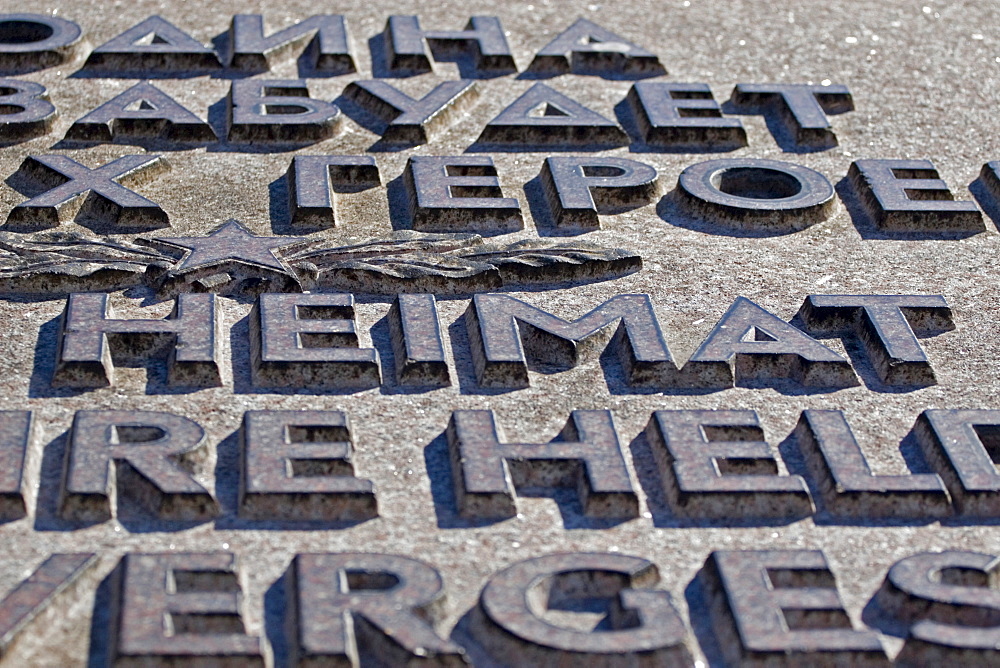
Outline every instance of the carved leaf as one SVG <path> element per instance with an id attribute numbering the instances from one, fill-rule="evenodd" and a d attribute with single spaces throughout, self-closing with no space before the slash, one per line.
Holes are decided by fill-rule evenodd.
<path id="1" fill-rule="evenodd" d="M 594 280 L 606 280 L 638 271 L 641 267 L 641 256 L 619 249 L 608 249 L 586 242 L 575 241 L 552 244 L 538 240 L 526 240 L 504 246 L 500 245 L 485 245 L 462 255 L 471 260 L 490 264 L 497 267 L 505 284 L 514 283 L 559 282 Z"/>
<path id="2" fill-rule="evenodd" d="M 268 267 L 267 276 L 247 275 L 243 264 L 225 259 L 184 273 L 171 269 L 179 259 L 158 249 L 150 240 L 138 240 L 145 245 L 104 237 L 89 237 L 74 233 L 48 232 L 29 237 L 0 232 L 0 292 L 62 293 L 92 290 L 115 290 L 144 284 L 161 291 L 174 292 L 187 288 L 237 294 L 244 292 L 324 288 L 375 294 L 395 294 L 401 292 L 432 292 L 440 294 L 458 294 L 523 285 L 605 280 L 641 269 L 641 257 L 624 250 L 603 248 L 588 242 L 528 240 L 509 244 L 485 243 L 478 234 L 426 234 L 400 230 L 389 237 L 335 248 L 324 238 L 294 246 L 282 256 L 294 275 Z"/>
<path id="3" fill-rule="evenodd" d="M 531 240 L 507 244 L 485 244 L 479 235 L 461 234 L 423 234 L 397 231 L 390 240 L 377 240 L 340 248 L 316 248 L 300 251 L 288 259 L 294 266 L 312 279 L 318 287 L 348 290 L 378 294 L 432 291 L 439 294 L 452 294 L 494 289 L 513 284 L 591 280 L 605 280 L 641 269 L 641 259 L 637 255 L 584 242 L 550 242 Z"/>
<path id="4" fill-rule="evenodd" d="M 318 271 L 315 279 L 317 286 L 360 293 L 381 294 L 395 294 L 409 292 L 429 292 L 439 294 L 454 294 L 499 288 L 503 283 L 495 266 L 443 254 L 415 252 L 399 255 L 341 262 Z"/>
<path id="5" fill-rule="evenodd" d="M 288 255 L 286 259 L 293 264 L 300 262 L 309 262 L 320 267 L 336 265 L 340 263 L 368 258 L 401 256 L 413 253 L 442 254 L 464 249 L 481 246 L 484 240 L 477 234 L 424 234 L 408 231 L 396 231 L 387 239 L 375 239 L 348 246 L 330 248 L 325 241 L 319 241 L 307 248 Z"/>
<path id="6" fill-rule="evenodd" d="M 62 294 L 76 291 L 115 290 L 141 285 L 148 265 L 159 262 L 173 262 L 169 257 L 144 247 L 104 237 L 93 238 L 74 233 L 48 232 L 28 238 L 8 233 L 0 233 L 0 292 L 16 292 Z"/>

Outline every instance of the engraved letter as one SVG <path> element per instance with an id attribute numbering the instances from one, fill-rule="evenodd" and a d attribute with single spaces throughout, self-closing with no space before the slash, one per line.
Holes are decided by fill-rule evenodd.
<path id="1" fill-rule="evenodd" d="M 340 411 L 250 411 L 244 414 L 242 433 L 242 454 L 243 458 L 240 514 L 257 519 L 279 519 L 299 521 L 325 520 L 354 521 L 377 517 L 374 485 L 368 480 L 356 478 L 352 459 L 354 447 L 347 416 Z"/>
<path id="2" fill-rule="evenodd" d="M 713 627 L 720 647 L 729 664 L 784 666 L 813 665 L 886 665 L 887 660 L 877 632 L 869 630 L 855 630 L 843 606 L 834 577 L 822 552 L 817 550 L 775 550 L 771 551 L 716 551 L 710 555 L 700 575 L 712 602 Z"/>
<path id="3" fill-rule="evenodd" d="M 187 469 L 195 468 L 207 459 L 204 430 L 196 423 L 181 416 L 156 411 L 78 411 L 73 422 L 63 474 L 61 514 L 69 520 L 92 522 L 106 521 L 112 518 L 114 504 L 120 508 L 124 499 L 141 506 L 161 519 L 181 521 L 203 521 L 218 514 L 218 503 Z M 116 505 L 116 486 L 119 492 Z"/>
<path id="4" fill-rule="evenodd" d="M 435 569 L 417 560 L 393 555 L 344 553 L 340 554 L 300 554 L 295 557 L 289 570 L 287 589 L 292 599 L 289 628 L 294 634 L 289 643 L 292 655 L 290 665 L 359 665 L 359 655 L 373 658 L 383 665 L 411 665 L 462 666 L 466 664 L 463 648 L 437 634 L 432 624 L 445 595 L 443 581 Z"/>
<path id="5" fill-rule="evenodd" d="M 478 641 L 498 660 L 515 657 L 520 665 L 547 666 L 639 666 L 694 666 L 688 647 L 688 630 L 673 604 L 669 592 L 651 589 L 659 580 L 659 572 L 653 563 L 644 559 L 620 554 L 573 553 L 549 555 L 520 562 L 492 576 L 480 596 L 476 626 L 472 629 Z M 607 611 L 606 623 L 591 631 L 565 627 L 539 616 L 539 611 L 590 609 L 599 601 Z"/>
<path id="6" fill-rule="evenodd" d="M 374 348 L 360 348 L 354 321 L 354 298 L 348 294 L 261 294 L 250 318 L 251 355 L 254 383 L 261 387 L 284 388 L 319 388 L 374 387 L 381 383 L 378 353 Z"/>
<path id="7" fill-rule="evenodd" d="M 580 318 L 570 322 L 509 296 L 500 294 L 475 294 L 466 316 L 473 359 L 479 384 L 485 387 L 522 388 L 530 386 L 525 349 L 535 358 L 564 367 L 576 366 L 580 352 L 593 350 L 602 339 L 597 333 L 612 333 L 611 326 L 616 325 L 610 343 L 617 351 L 630 385 L 649 387 L 672 386 L 676 384 L 679 372 L 672 358 L 647 295 L 617 295 Z"/>
<path id="8" fill-rule="evenodd" d="M 491 410 L 460 410 L 452 413 L 447 433 L 455 493 L 461 516 L 473 518 L 505 518 L 516 516 L 515 487 L 576 487 L 584 515 L 594 517 L 629 518 L 638 516 L 638 498 L 634 492 L 610 411 L 573 411 L 558 440 L 543 444 L 501 443 L 501 436 Z"/>
<path id="9" fill-rule="evenodd" d="M 126 554 L 115 571 L 117 599 L 114 603 L 113 622 L 116 626 L 111 650 L 114 666 L 189 665 L 222 666 L 236 668 L 265 666 L 260 639 L 246 634 L 242 614 L 242 588 L 235 555 L 225 552 L 208 553 Z"/>
<path id="10" fill-rule="evenodd" d="M 164 319 L 115 319 L 108 304 L 108 295 L 99 293 L 77 293 L 69 296 L 62 318 L 60 340 L 53 385 L 86 388 L 114 385 L 114 368 L 112 359 L 121 363 L 139 363 L 148 353 L 167 353 L 168 383 L 177 386 L 220 386 L 221 335 L 215 294 L 180 294 L 170 318 Z"/>
<path id="11" fill-rule="evenodd" d="M 674 511 L 683 516 L 698 518 L 794 518 L 812 514 L 813 506 L 805 481 L 798 475 L 780 476 L 770 445 L 765 441 L 755 411 L 737 410 L 661 410 L 654 412 L 645 432 L 654 454 L 666 494 Z"/>
<path id="12" fill-rule="evenodd" d="M 879 229 L 890 232 L 910 232 L 930 235 L 944 233 L 974 234 L 986 230 L 982 215 L 976 204 L 971 201 L 956 201 L 930 160 L 904 160 L 866 159 L 853 162 L 848 172 L 848 178 L 853 185 L 867 214 Z"/>

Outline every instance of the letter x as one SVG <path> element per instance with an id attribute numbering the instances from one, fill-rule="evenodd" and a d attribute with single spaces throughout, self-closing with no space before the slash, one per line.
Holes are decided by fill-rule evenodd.
<path id="1" fill-rule="evenodd" d="M 11 211 L 10 221 L 41 227 L 49 227 L 73 218 L 85 201 L 84 195 L 90 193 L 100 199 L 99 210 L 108 213 L 114 222 L 133 223 L 161 227 L 169 224 L 165 212 L 155 203 L 122 185 L 119 181 L 136 182 L 149 178 L 147 172 L 165 170 L 169 165 L 160 155 L 126 155 L 100 167 L 91 169 L 67 157 L 58 155 L 29 156 L 21 169 L 45 185 L 51 185 L 50 189 L 20 204 Z"/>

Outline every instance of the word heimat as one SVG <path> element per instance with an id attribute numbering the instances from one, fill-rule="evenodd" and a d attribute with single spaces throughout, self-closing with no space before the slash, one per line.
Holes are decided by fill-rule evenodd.
<path id="1" fill-rule="evenodd" d="M 727 525 L 763 520 L 788 523 L 817 514 L 846 523 L 897 520 L 925 522 L 956 517 L 963 521 L 991 521 L 1000 511 L 1000 475 L 994 465 L 1000 410 L 928 410 L 917 418 L 912 433 L 931 472 L 896 475 L 874 474 L 842 411 L 804 410 L 791 436 L 805 463 L 802 474 L 779 474 L 779 457 L 767 441 L 755 410 L 655 410 L 641 436 L 648 452 L 633 450 L 636 467 L 652 466 L 657 480 L 642 479 L 655 524 L 703 526 L 705 522 Z M 340 411 L 251 411 L 244 414 L 239 434 L 239 499 L 222 502 L 220 488 L 214 494 L 201 482 L 214 474 L 205 467 L 211 453 L 203 428 L 191 419 L 164 412 L 113 410 L 77 411 L 66 443 L 61 487 L 58 491 L 58 515 L 72 523 L 94 523 L 150 517 L 177 523 L 204 522 L 226 515 L 238 515 L 252 530 L 255 521 L 305 522 L 320 530 L 379 517 L 375 483 L 356 476 L 354 435 L 347 415 Z M 447 425 L 446 436 L 453 500 L 436 510 L 444 516 L 455 514 L 458 527 L 470 521 L 502 521 L 518 515 L 518 492 L 554 494 L 559 487 L 575 491 L 575 508 L 566 512 L 599 521 L 627 521 L 641 517 L 640 502 L 610 410 L 574 410 L 558 436 L 548 443 L 507 442 L 492 410 L 455 410 Z M 27 458 L 34 442 L 31 411 L 0 411 L 4 471 L 0 511 L 4 521 L 28 515 L 32 471 Z"/>
<path id="2" fill-rule="evenodd" d="M 281 600 L 278 624 L 267 623 L 267 640 L 288 649 L 290 665 L 357 665 L 359 660 L 388 665 L 419 663 L 458 667 L 470 664 L 466 651 L 479 650 L 500 663 L 515 655 L 525 665 L 663 665 L 694 668 L 692 633 L 667 591 L 656 588 L 661 574 L 653 560 L 622 554 L 576 552 L 533 557 L 507 566 L 487 579 L 476 604 L 447 638 L 437 628 L 445 595 L 445 577 L 431 565 L 408 556 L 379 553 L 296 553 L 282 578 L 267 590 Z M 988 623 L 1000 612 L 996 594 L 990 583 L 996 571 L 997 555 L 964 551 L 913 553 L 894 562 L 865 609 L 864 625 L 852 621 L 841 598 L 835 575 L 822 550 L 721 550 L 712 552 L 685 591 L 703 590 L 705 600 L 688 612 L 704 649 L 721 653 L 728 664 L 885 666 L 890 664 L 879 630 L 906 638 L 895 665 L 991 665 L 996 657 L 995 628 Z M 164 553 L 127 553 L 108 577 L 110 620 L 95 614 L 93 637 L 110 637 L 109 658 L 115 665 L 190 664 L 265 666 L 266 639 L 246 631 L 243 563 L 231 552 Z M 31 627 L 51 619 L 59 606 L 95 578 L 96 554 L 53 554 L 0 603 L 1 652 L 9 647 Z M 608 614 L 599 627 L 572 624 L 556 613 L 582 607 Z"/>
<path id="3" fill-rule="evenodd" d="M 682 368 L 673 359 L 647 294 L 626 294 L 613 297 L 572 322 L 505 294 L 476 294 L 464 317 L 472 360 L 479 387 L 516 389 L 529 386 L 529 363 L 565 370 L 609 340 L 627 388 L 666 391 L 677 389 L 719 390 L 738 384 L 792 383 L 801 387 L 834 389 L 859 384 L 849 359 L 743 297 L 738 298 Z M 125 319 L 112 316 L 107 293 L 70 294 L 62 317 L 53 386 L 95 388 L 114 384 L 114 363 L 141 363 L 152 353 L 167 357 L 167 376 L 170 386 L 221 386 L 222 328 L 215 294 L 181 294 L 169 319 Z M 354 320 L 354 297 L 348 293 L 260 294 L 249 318 L 250 362 L 254 386 L 279 390 L 371 388 L 382 381 L 379 353 L 376 348 L 360 348 Z M 935 384 L 935 375 L 913 329 L 928 335 L 954 329 L 951 313 L 943 296 L 853 295 L 810 295 L 796 315 L 807 330 L 821 335 L 856 337 L 883 384 L 909 386 Z M 434 296 L 429 294 L 397 295 L 387 317 L 397 383 L 430 389 L 452 384 Z"/>

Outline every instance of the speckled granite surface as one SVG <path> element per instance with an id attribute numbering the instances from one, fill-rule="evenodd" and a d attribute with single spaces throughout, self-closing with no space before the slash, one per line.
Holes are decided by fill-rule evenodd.
<path id="1" fill-rule="evenodd" d="M 787 321 L 810 293 L 941 294 L 953 309 L 956 330 L 922 340 L 939 384 L 906 392 L 883 386 L 858 351 L 851 351 L 862 385 L 833 392 L 738 388 L 704 394 L 612 392 L 596 353 L 565 373 L 532 373 L 529 389 L 490 394 L 476 387 L 463 319 L 467 297 L 438 299 L 453 386 L 421 392 L 402 391 L 391 383 L 365 391 L 267 393 L 249 383 L 248 301 L 223 298 L 224 387 L 172 393 L 143 369 L 120 368 L 115 387 L 83 392 L 53 389 L 49 384 L 63 299 L 7 298 L 0 300 L 0 392 L 5 408 L 35 411 L 38 432 L 30 465 L 38 479 L 29 517 L 0 526 L 0 590 L 9 590 L 50 553 L 95 551 L 102 557 L 92 583 L 47 629 L 23 638 L 10 665 L 80 666 L 100 659 L 106 649 L 92 641 L 91 621 L 97 584 L 127 551 L 233 551 L 246 572 L 247 632 L 273 637 L 275 610 L 265 610 L 266 594 L 297 552 L 373 551 L 416 556 L 439 569 L 446 583 L 445 634 L 472 608 L 487 577 L 514 561 L 559 551 L 620 552 L 652 559 L 682 613 L 694 601 L 684 592 L 713 549 L 823 549 L 836 576 L 848 612 L 856 625 L 892 563 L 917 551 L 955 549 L 1000 554 L 1000 537 L 988 521 L 824 523 L 809 519 L 764 526 L 679 526 L 666 507 L 648 451 L 638 437 L 655 409 L 755 409 L 775 450 L 788 438 L 803 409 L 843 409 L 875 472 L 905 473 L 901 443 L 927 408 L 1000 408 L 1000 367 L 997 360 L 1000 233 L 987 216 L 986 231 L 963 239 L 887 239 L 840 201 L 833 216 L 800 232 L 775 236 L 738 236 L 709 221 L 688 224 L 657 203 L 601 219 L 601 229 L 584 235 L 588 241 L 640 252 L 643 270 L 616 280 L 512 294 L 562 317 L 577 317 L 617 293 L 649 293 L 675 358 L 686 361 L 737 296 L 745 296 Z M 434 3 L 340 2 L 332 9 L 347 15 L 359 74 L 308 80 L 312 96 L 332 101 L 355 78 L 371 78 L 370 45 L 390 14 L 417 14 L 426 28 L 459 29 L 473 13 L 499 16 L 520 69 L 560 30 L 581 15 L 657 53 L 669 74 L 654 80 L 708 83 L 720 102 L 741 82 L 836 82 L 850 87 L 857 110 L 831 117 L 840 146 L 816 152 L 783 151 L 760 116 L 741 116 L 750 145 L 728 154 L 631 153 L 627 147 L 599 152 L 641 160 L 657 167 L 664 191 L 672 190 L 683 167 L 718 156 L 787 160 L 818 170 L 842 191 L 849 166 L 859 158 L 930 158 L 959 199 L 971 199 L 969 188 L 985 162 L 999 158 L 1000 7 L 990 2 L 797 2 L 742 0 L 494 3 L 444 0 Z M 640 498 L 641 517 L 620 524 L 593 524 L 572 503 L 519 497 L 517 518 L 493 524 L 467 523 L 456 516 L 443 434 L 453 409 L 493 409 L 509 440 L 530 443 L 550 440 L 574 409 L 611 409 Z M 56 513 L 63 450 L 74 410 L 115 408 L 173 412 L 199 421 L 207 432 L 211 455 L 199 480 L 215 493 L 223 508 L 220 518 L 181 529 L 138 518 L 70 528 Z M 236 517 L 238 430 L 243 412 L 256 409 L 346 410 L 353 422 L 357 474 L 376 483 L 379 517 L 347 528 L 316 530 L 249 522 Z M 257 234 L 289 234 L 281 179 L 293 153 L 209 148 L 164 151 L 173 169 L 140 189 L 170 215 L 173 237 L 203 235 L 232 217 Z M 312 2 L 82 1 L 59 5 L 57 14 L 79 22 L 90 45 L 99 45 L 151 14 L 161 14 L 205 44 L 226 31 L 234 13 L 263 13 L 270 28 L 290 24 L 318 10 Z M 19 77 L 44 84 L 61 115 L 49 135 L 0 149 L 0 173 L 12 175 L 28 155 L 59 152 L 91 166 L 143 149 L 119 144 L 66 149 L 59 143 L 72 122 L 135 81 L 74 76 L 80 61 Z M 385 184 L 399 178 L 410 155 L 461 155 L 488 121 L 534 82 L 513 75 L 479 81 L 481 99 L 452 127 L 424 147 L 374 153 Z M 321 232 L 336 246 L 389 234 L 399 223 L 383 187 L 340 197 L 338 227 Z M 532 239 L 552 233 L 534 224 L 539 205 L 524 190 L 551 151 L 492 153 L 505 195 L 520 199 L 526 227 L 494 241 Z M 633 82 L 565 74 L 546 82 L 608 117 L 629 116 L 620 106 Z M 156 80 L 156 85 L 203 118 L 222 123 L 228 79 L 201 77 Z M 357 317 L 361 343 L 387 350 L 388 299 L 359 298 Z M 364 154 L 379 137 L 348 117 L 341 134 L 298 153 Z M 437 63 L 434 73 L 389 82 L 415 95 L 459 74 L 454 64 Z M 701 662 L 714 655 L 701 621 L 690 645 Z M 1 1 L 0 11 L 52 12 L 51 3 Z M 117 293 L 112 299 L 120 315 L 138 315 L 141 301 Z M 2 216 L 25 197 L 11 186 L 0 185 Z M 285 61 L 264 77 L 295 78 L 295 61 Z M 172 305 L 163 301 L 142 312 L 162 318 Z M 902 641 L 884 636 L 891 655 Z M 843 352 L 840 338 L 823 342 Z"/>

